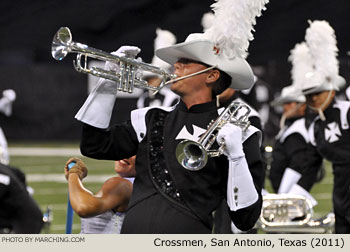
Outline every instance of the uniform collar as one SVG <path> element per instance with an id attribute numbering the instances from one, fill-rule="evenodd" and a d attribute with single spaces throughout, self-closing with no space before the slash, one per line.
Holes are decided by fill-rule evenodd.
<path id="1" fill-rule="evenodd" d="M 289 118 L 285 121 L 285 125 L 289 126 L 295 122 L 295 121 L 300 119 L 304 117 L 302 116 L 296 116 L 298 117 Z"/>
<path id="2" fill-rule="evenodd" d="M 192 112 L 196 113 L 205 112 L 209 110 L 217 109 L 216 105 L 216 101 L 214 100 L 213 100 L 209 102 L 198 104 L 192 106 L 188 109 L 184 102 L 181 99 L 178 106 L 180 110 L 188 112 Z"/>
<path id="3" fill-rule="evenodd" d="M 334 117 L 331 115 L 334 114 L 333 107 L 336 102 L 336 101 L 334 98 L 333 100 L 329 105 L 324 111 L 325 112 L 323 112 L 326 118 L 330 118 Z"/>

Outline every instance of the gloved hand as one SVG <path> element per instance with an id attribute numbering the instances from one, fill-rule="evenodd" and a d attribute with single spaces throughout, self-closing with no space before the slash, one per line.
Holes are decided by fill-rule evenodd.
<path id="1" fill-rule="evenodd" d="M 91 93 L 83 105 L 75 116 L 76 119 L 81 121 L 92 126 L 103 129 L 108 128 L 110 121 L 116 97 L 117 91 L 117 83 L 103 78 L 100 78 L 97 85 Z M 117 51 L 112 53 L 120 57 L 130 57 L 132 54 L 132 57 L 136 56 L 141 50 L 137 47 L 131 46 L 121 46 Z M 111 62 L 106 62 L 105 67 L 106 70 L 112 70 L 118 72 L 119 70 L 119 65 Z"/>
<path id="2" fill-rule="evenodd" d="M 8 90 L 4 90 L 3 93 L 3 97 L 6 97 L 10 102 L 14 102 L 16 98 L 16 94 L 14 90 L 10 89 L 6 89 Z"/>
<path id="3" fill-rule="evenodd" d="M 64 168 L 65 174 L 66 179 L 68 180 L 69 175 L 73 173 L 77 173 L 81 181 L 82 180 L 87 176 L 88 172 L 88 170 L 85 164 L 80 158 L 74 157 L 72 158 L 70 158 L 66 163 Z M 68 169 L 68 164 L 72 163 L 70 162 L 75 162 L 75 164 L 72 168 Z"/>
<path id="4" fill-rule="evenodd" d="M 4 90 L 2 94 L 4 95 L 2 96 L 4 97 L 0 98 L 0 112 L 4 113 L 7 116 L 11 116 L 12 112 L 12 104 L 15 100 L 16 99 L 16 95 L 15 91 L 11 89 L 6 89 L 8 90 Z"/>
<path id="5" fill-rule="evenodd" d="M 96 86 L 98 87 L 96 91 L 100 93 L 105 93 L 116 94 L 117 90 L 117 83 L 103 78 L 100 78 L 97 85 Z M 138 53 L 140 53 L 141 49 L 135 46 L 123 46 L 118 49 L 118 50 L 111 53 L 112 54 L 119 57 L 125 57 L 134 58 L 136 57 Z M 109 71 L 113 71 L 117 73 L 121 70 L 119 64 L 113 62 L 107 61 L 105 64 L 104 69 Z"/>
<path id="6" fill-rule="evenodd" d="M 244 151 L 243 153 L 242 138 L 242 129 L 239 127 L 235 125 L 230 123 L 226 123 L 219 131 L 218 133 L 217 140 L 218 144 L 225 143 L 225 147 L 223 151 L 223 153 L 227 156 L 229 160 L 233 161 L 240 158 L 245 156 Z"/>
<path id="7" fill-rule="evenodd" d="M 135 46 L 122 46 L 116 51 L 112 51 L 114 52 L 110 53 L 116 56 L 121 57 L 136 58 L 136 57 L 141 51 L 141 49 Z M 105 65 L 104 69 L 107 70 L 118 72 L 119 72 L 119 65 L 115 63 L 107 61 L 105 64 Z"/>

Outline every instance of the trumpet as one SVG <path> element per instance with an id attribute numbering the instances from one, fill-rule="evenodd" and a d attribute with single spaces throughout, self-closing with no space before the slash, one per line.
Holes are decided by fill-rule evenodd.
<path id="1" fill-rule="evenodd" d="M 104 51 L 90 47 L 84 44 L 72 41 L 72 35 L 68 27 L 61 27 L 56 33 L 53 39 L 51 50 L 53 58 L 59 61 L 66 57 L 67 53 L 77 53 L 76 61 L 73 61 L 74 66 L 77 71 L 80 72 L 111 80 L 117 83 L 117 90 L 130 93 L 132 93 L 135 86 L 137 88 L 148 89 L 157 92 L 166 85 L 167 80 L 176 78 L 176 74 L 167 73 L 164 69 L 139 61 L 135 59 L 136 55 L 128 54 L 124 57 L 120 57 Z M 98 67 L 92 67 L 88 68 L 88 57 L 103 61 L 107 61 L 119 64 L 120 69 L 118 72 L 110 70 L 106 70 Z M 136 70 L 148 71 L 160 76 L 162 80 L 159 86 L 155 87 L 148 85 L 147 81 L 142 78 L 142 74 Z"/>
<path id="2" fill-rule="evenodd" d="M 227 123 L 231 123 L 241 128 L 244 133 L 250 125 L 250 122 L 248 118 L 251 110 L 247 105 L 242 103 L 233 101 L 227 107 L 218 117 L 215 121 L 213 121 L 208 125 L 208 129 L 201 136 L 198 141 L 184 140 L 179 143 L 176 148 L 176 156 L 177 160 L 184 168 L 192 171 L 196 171 L 201 169 L 207 164 L 208 157 L 215 157 L 220 156 L 223 152 L 225 148 L 225 143 L 223 142 L 219 143 L 219 149 L 210 149 L 215 142 L 219 130 Z M 247 111 L 244 113 L 238 113 L 243 109 Z"/>

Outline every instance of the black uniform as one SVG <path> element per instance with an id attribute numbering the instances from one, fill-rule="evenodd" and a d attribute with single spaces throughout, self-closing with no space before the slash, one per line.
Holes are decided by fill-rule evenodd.
<path id="1" fill-rule="evenodd" d="M 310 128 L 310 140 L 316 147 L 322 157 L 328 160 L 332 163 L 334 179 L 333 198 L 333 204 L 336 221 L 335 229 L 336 233 L 350 233 L 350 152 L 350 132 L 349 128 L 350 116 L 350 101 L 336 101 L 332 102 L 324 112 L 326 119 L 324 122 L 317 116 Z"/>
<path id="2" fill-rule="evenodd" d="M 17 169 L 0 164 L 0 233 L 16 233 L 20 234 L 31 233 L 39 233 L 43 225 L 42 217 L 42 213 L 38 206 L 31 196 L 28 193 L 26 187 L 24 174 Z"/>
<path id="3" fill-rule="evenodd" d="M 298 184 L 307 191 L 310 191 L 312 185 L 316 182 L 318 171 L 322 164 L 322 159 L 319 158 L 317 151 L 309 142 L 309 138 L 307 130 L 307 124 L 305 118 L 297 117 L 299 118 L 293 118 L 286 120 L 284 128 L 277 135 L 272 158 L 271 168 L 269 173 L 269 177 L 274 191 L 277 193 L 286 168 L 289 168 L 295 171 L 301 175 Z M 311 166 L 309 168 L 305 168 L 306 163 Z"/>
<path id="4" fill-rule="evenodd" d="M 176 147 L 181 140 L 193 138 L 197 139 L 206 129 L 210 121 L 218 117 L 217 109 L 214 101 L 202 104 L 194 105 L 189 110 L 182 101 L 174 108 L 145 108 L 132 112 L 130 121 L 122 125 L 116 125 L 107 130 L 103 130 L 84 124 L 81 145 L 81 152 L 85 155 L 93 158 L 102 159 L 119 160 L 136 154 L 136 170 L 137 174 L 134 184 L 132 196 L 122 229 L 122 233 L 212 233 L 212 214 L 226 194 L 228 163 L 226 156 L 222 155 L 217 158 L 209 158 L 206 166 L 198 171 L 190 171 L 182 167 L 176 160 L 175 151 Z M 232 219 L 238 228 L 245 230 L 251 228 L 258 219 L 261 209 L 262 199 L 260 194 L 261 184 L 255 184 L 259 197 L 258 201 L 248 207 L 230 213 Z M 251 173 L 263 168 L 259 151 L 259 134 L 253 134 L 243 144 L 246 157 Z"/>

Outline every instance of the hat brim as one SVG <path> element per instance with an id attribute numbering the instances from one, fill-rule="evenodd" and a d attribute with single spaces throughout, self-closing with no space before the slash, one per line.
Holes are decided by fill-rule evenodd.
<path id="1" fill-rule="evenodd" d="M 191 59 L 197 61 L 202 62 L 208 65 L 213 66 L 229 75 L 231 77 L 231 81 L 230 88 L 238 90 L 243 90 L 251 88 L 254 84 L 254 75 L 251 68 L 245 59 L 238 57 L 232 59 L 228 59 L 223 53 L 216 54 L 214 50 L 214 45 L 211 41 L 204 39 L 198 39 L 173 45 L 168 47 L 157 49 L 155 53 L 159 58 L 166 62 L 170 64 L 174 64 L 181 58 Z"/>
<path id="2" fill-rule="evenodd" d="M 303 103 L 307 100 L 306 99 L 305 97 L 297 87 L 293 85 L 290 85 L 283 88 L 280 96 L 274 99 L 271 103 L 272 106 L 279 106 L 288 103 L 295 102 L 299 103 Z"/>
<path id="3" fill-rule="evenodd" d="M 312 87 L 304 88 L 302 91 L 303 94 L 306 95 L 314 93 L 318 93 L 320 92 L 333 90 L 337 91 L 344 86 L 345 86 L 346 82 L 346 80 L 341 76 L 339 75 L 335 77 L 333 82 L 325 83 Z"/>
<path id="4" fill-rule="evenodd" d="M 286 97 L 279 97 L 273 100 L 270 104 L 272 106 L 282 106 L 284 104 L 293 102 L 302 103 L 306 101 L 303 101 L 295 99 L 295 97 L 288 96 Z"/>

